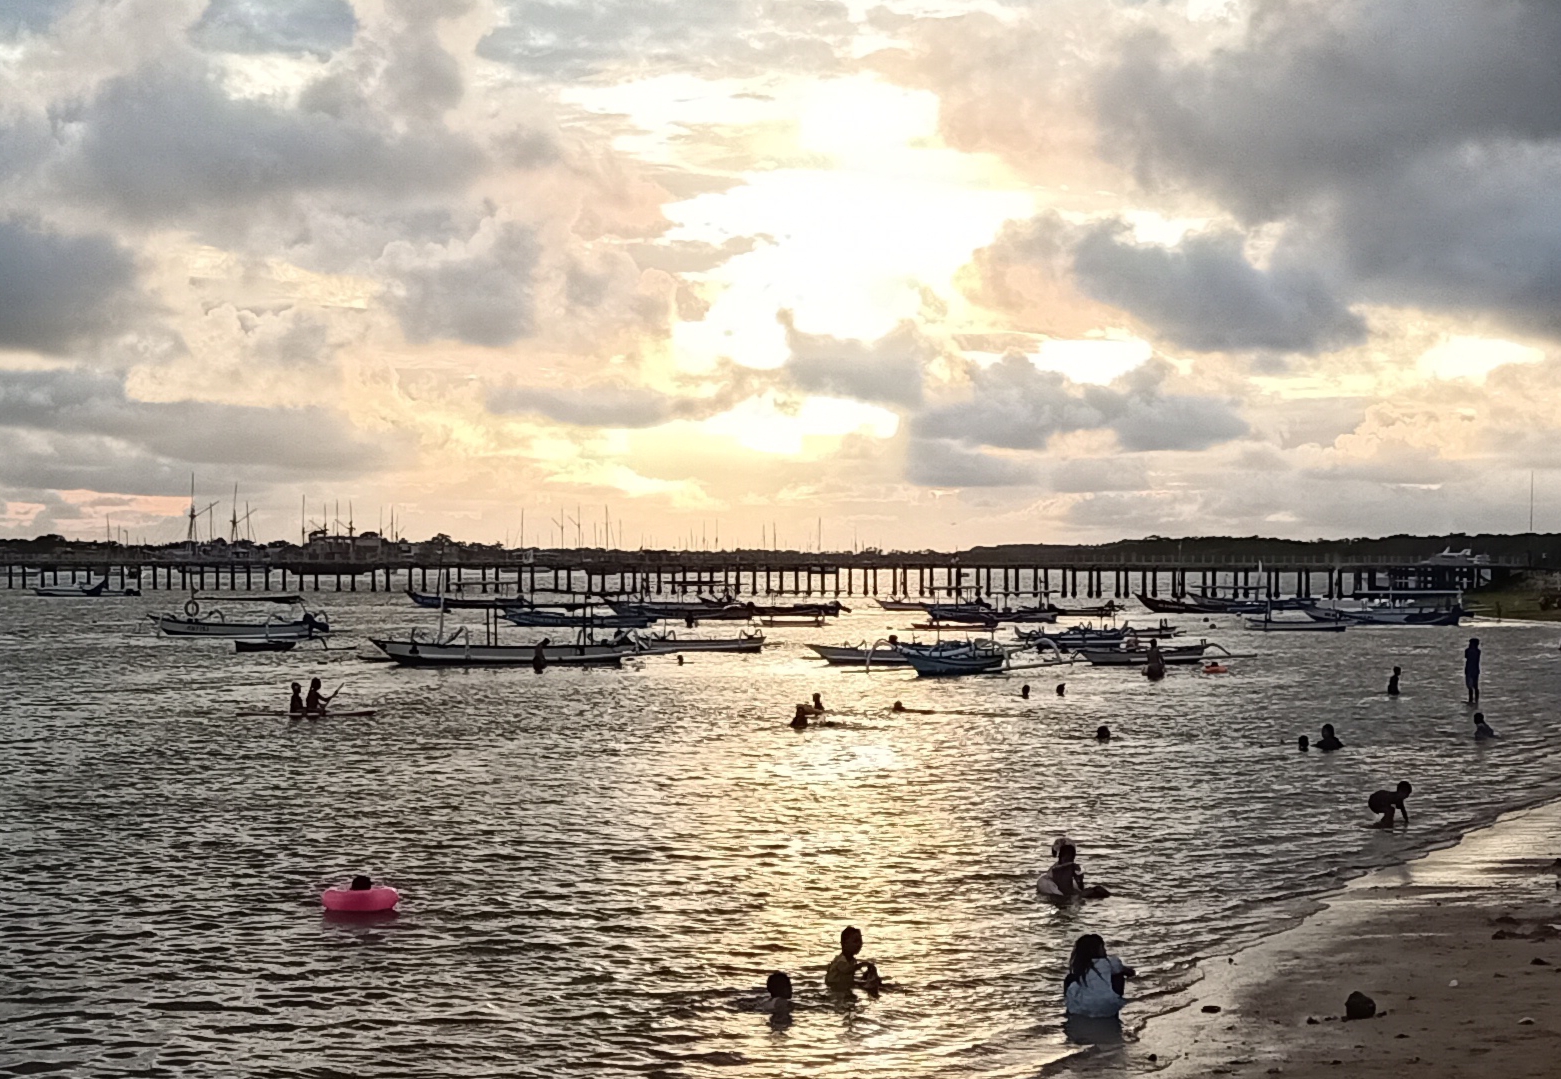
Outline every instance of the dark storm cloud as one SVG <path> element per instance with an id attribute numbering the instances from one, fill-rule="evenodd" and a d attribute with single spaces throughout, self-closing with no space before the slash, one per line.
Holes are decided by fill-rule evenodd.
<path id="1" fill-rule="evenodd" d="M 1355 298 L 1463 310 L 1497 310 L 1517 321 L 1561 332 L 1554 302 L 1561 288 L 1561 76 L 1561 5 L 1537 0 L 1455 0 L 1435 5 L 1394 5 L 1355 0 L 1290 0 L 1257 7 L 1244 42 L 1206 55 L 1183 56 L 1163 37 L 1132 38 L 1096 88 L 1105 144 L 1124 156 L 1151 187 L 1193 187 L 1215 197 L 1246 223 L 1285 221 L 1290 227 L 1280 247 L 1295 261 L 1335 266 L 1353 279 Z"/>
<path id="2" fill-rule="evenodd" d="M 68 236 L 53 232 L 34 222 L 14 218 L 0 221 L 0 347 L 62 355 L 74 345 L 126 328 L 145 304 L 136 286 L 135 268 L 130 254 L 110 237 L 100 235 Z"/>
<path id="3" fill-rule="evenodd" d="M 795 329 L 789 315 L 782 315 L 791 355 L 783 369 L 797 387 L 816 393 L 852 398 L 862 401 L 911 407 L 922 403 L 924 365 L 938 354 L 935 346 L 918 332 L 914 324 L 905 323 L 873 343 L 804 333 Z"/>
<path id="4" fill-rule="evenodd" d="M 838 54 L 854 31 L 845 5 L 827 0 L 507 0 L 500 5 L 505 21 L 479 42 L 478 55 L 536 75 L 553 78 L 582 77 L 622 64 L 638 74 L 661 69 L 697 70 L 724 77 L 776 70 L 828 71 L 840 66 Z"/>
<path id="5" fill-rule="evenodd" d="M 188 401 L 150 402 L 130 400 L 120 379 L 78 369 L 40 371 L 0 371 L 0 427 L 89 440 L 113 440 L 137 453 L 156 458 L 190 463 L 269 467 L 316 475 L 351 474 L 385 464 L 383 448 L 358 438 L 341 415 L 319 408 L 263 408 Z"/>
<path id="6" fill-rule="evenodd" d="M 322 111 L 289 111 L 261 101 L 232 99 L 207 75 L 152 68 L 107 81 L 92 100 L 75 109 L 61 109 L 56 117 L 75 148 L 60 164 L 68 187 L 140 221 L 169 222 L 203 209 L 230 210 L 311 191 L 397 197 L 420 192 L 456 189 L 473 177 L 482 164 L 481 152 L 465 139 L 431 127 L 400 130 L 358 111 L 346 110 L 338 117 Z"/>
<path id="7" fill-rule="evenodd" d="M 1278 263 L 1266 270 L 1254 266 L 1244 255 L 1242 237 L 1231 231 L 1188 236 L 1175 247 L 1133 243 L 1124 224 L 1111 222 L 1085 230 L 1073 250 L 1073 266 L 1078 285 L 1094 298 L 1132 313 L 1173 343 L 1199 351 L 1265 350 L 1307 352 L 1335 349 L 1365 339 L 1365 322 L 1342 305 L 1319 274 L 1305 267 Z"/>
<path id="8" fill-rule="evenodd" d="M 348 0 L 212 0 L 191 30 L 191 38 L 201 47 L 237 53 L 269 53 L 309 54 L 322 57 L 351 43 L 358 27 L 356 16 Z"/>
<path id="9" fill-rule="evenodd" d="M 532 281 L 541 248 L 530 230 L 510 223 L 496 229 L 492 242 L 479 251 L 452 258 L 440 258 L 403 267 L 397 274 L 399 285 L 390 302 L 408 339 L 414 342 L 454 339 L 489 347 L 509 345 L 534 332 L 533 290 Z"/>
<path id="10" fill-rule="evenodd" d="M 1109 387 L 1077 384 L 1058 373 L 1038 370 L 1025 356 L 1011 354 L 989 367 L 971 369 L 969 396 L 930 407 L 910 419 L 914 437 L 957 440 L 965 444 L 1038 451 L 1056 434 L 1082 430 L 1111 429 L 1124 449 L 1134 451 L 1202 449 L 1246 434 L 1247 426 L 1227 402 L 1216 398 L 1162 393 L 1159 385 L 1166 375 L 1164 363 L 1145 366 Z"/>
<path id="11" fill-rule="evenodd" d="M 954 441 L 938 438 L 915 438 L 910 443 L 906 464 L 906 478 L 913 484 L 931 487 L 992 487 L 1029 485 L 1037 481 L 1036 467 L 1026 461 L 1003 457 L 967 448 Z"/>

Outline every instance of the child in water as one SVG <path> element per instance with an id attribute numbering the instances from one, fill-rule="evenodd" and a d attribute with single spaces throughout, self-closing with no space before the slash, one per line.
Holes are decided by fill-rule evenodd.
<path id="1" fill-rule="evenodd" d="M 1371 827 L 1385 829 L 1393 827 L 1395 812 L 1401 815 L 1406 824 L 1409 820 L 1405 800 L 1412 792 L 1411 783 L 1400 781 L 1394 791 L 1379 790 L 1370 795 L 1367 807 L 1374 813 L 1381 814 L 1381 818 Z"/>
<path id="2" fill-rule="evenodd" d="M 1087 934 L 1077 939 L 1069 963 L 1069 970 L 1064 982 L 1065 1007 L 1068 1016 L 1103 1019 L 1115 1018 L 1125 1004 L 1125 981 L 1135 976 L 1135 971 L 1116 958 L 1108 955 L 1103 938 L 1096 934 Z"/>
<path id="3" fill-rule="evenodd" d="M 1336 737 L 1333 725 L 1329 724 L 1324 724 L 1321 729 L 1321 736 L 1316 745 L 1321 752 L 1332 752 L 1342 748 L 1345 744 Z"/>
<path id="4" fill-rule="evenodd" d="M 1474 740 L 1481 741 L 1497 738 L 1497 734 L 1486 722 L 1482 712 L 1476 712 L 1473 717 L 1474 725 Z"/>
<path id="5" fill-rule="evenodd" d="M 853 926 L 847 926 L 840 934 L 841 951 L 829 965 L 825 975 L 825 985 L 831 992 L 846 993 L 855 988 L 860 988 L 870 993 L 877 993 L 881 987 L 882 982 L 874 964 L 857 958 L 863 946 L 863 936 L 860 930 Z"/>
<path id="6" fill-rule="evenodd" d="M 786 973 L 777 971 L 769 975 L 766 984 L 767 997 L 758 1001 L 757 1010 L 778 1018 L 790 1016 L 793 1006 L 793 990 L 790 978 Z"/>

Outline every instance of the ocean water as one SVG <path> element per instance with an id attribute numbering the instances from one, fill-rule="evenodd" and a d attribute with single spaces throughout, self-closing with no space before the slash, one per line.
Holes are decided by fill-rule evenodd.
<path id="1" fill-rule="evenodd" d="M 801 643 L 874 640 L 909 620 L 867 605 L 825 629 L 777 629 L 762 656 L 650 657 L 611 671 L 416 671 L 360 661 L 364 634 L 433 622 L 397 595 L 319 595 L 341 635 L 328 651 L 236 656 L 230 644 L 157 638 L 143 616 L 171 599 L 49 600 L 0 591 L 0 1069 L 111 1075 L 336 1076 L 1027 1076 L 1066 1052 L 1059 987 L 1072 940 L 1095 931 L 1144 975 L 1128 1017 L 1146 1015 L 1198 957 L 1275 928 L 1350 874 L 1443 842 L 1505 809 L 1561 793 L 1555 750 L 1561 627 L 1511 624 L 1295 636 L 1246 633 L 1231 619 L 1179 621 L 1240 654 L 1223 676 L 1176 668 L 1158 685 L 1134 671 L 1078 667 L 943 681 L 824 667 Z M 889 987 L 878 997 L 831 1002 L 820 982 L 845 924 L 859 925 Z M 1076 839 L 1088 878 L 1114 890 L 1114 898 L 1063 909 L 1036 899 L 1035 880 L 1060 832 Z M 399 913 L 376 920 L 333 921 L 320 913 L 318 891 L 362 871 L 403 891 Z M 377 717 L 299 723 L 235 712 L 286 706 L 288 682 L 316 676 L 345 687 L 337 707 L 379 709 Z M 1461 646 L 1472 633 L 1485 640 L 1485 711 L 1503 739 L 1476 747 L 1462 693 Z M 1366 829 L 1365 796 L 1404 777 L 1415 783 L 1410 829 L 1388 834 Z M 740 1007 L 777 968 L 792 974 L 800 1006 L 786 1027 Z M 1332 721 L 1348 747 L 1335 755 L 1297 753 L 1295 737 Z M 831 724 L 793 732 L 791 706 L 819 691 Z M 1382 694 L 1392 664 L 1405 667 L 1403 698 Z M 937 714 L 892 714 L 895 699 Z M 1107 746 L 1092 737 L 1103 722 L 1117 734 Z"/>

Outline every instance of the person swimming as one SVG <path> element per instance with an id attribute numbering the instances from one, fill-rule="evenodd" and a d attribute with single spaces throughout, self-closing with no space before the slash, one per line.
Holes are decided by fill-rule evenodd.
<path id="1" fill-rule="evenodd" d="M 1108 726 L 1104 725 L 1100 725 L 1097 729 L 1095 737 L 1098 742 L 1108 742 L 1112 739 L 1112 734 Z"/>
<path id="2" fill-rule="evenodd" d="M 330 703 L 341 690 L 329 695 L 322 694 L 322 682 L 320 678 L 316 677 L 311 679 L 308 693 L 303 709 L 305 714 L 317 716 L 324 715 Z"/>
<path id="3" fill-rule="evenodd" d="M 793 988 L 789 975 L 784 972 L 777 971 L 770 974 L 766 982 L 767 997 L 758 1001 L 757 1010 L 769 1014 L 775 1018 L 789 1017 L 793 1008 Z"/>
<path id="4" fill-rule="evenodd" d="M 1057 696 L 1061 697 L 1065 696 L 1066 688 L 1064 683 L 1058 683 L 1055 691 Z"/>
<path id="5" fill-rule="evenodd" d="M 1474 725 L 1474 740 L 1479 741 L 1493 739 L 1498 737 L 1497 733 L 1488 725 L 1482 712 L 1476 712 L 1473 717 Z"/>
<path id="6" fill-rule="evenodd" d="M 1125 981 L 1135 976 L 1135 971 L 1107 953 L 1105 942 L 1098 934 L 1086 934 L 1078 939 L 1073 949 L 1064 983 L 1065 1011 L 1070 1016 L 1101 1019 L 1115 1018 L 1125 1004 Z"/>
<path id="7" fill-rule="evenodd" d="M 1022 699 L 1027 700 L 1030 698 L 1031 688 L 1029 684 L 1022 685 L 1020 694 Z"/>
<path id="8" fill-rule="evenodd" d="M 289 705 L 289 714 L 295 717 L 301 716 L 305 711 L 305 704 L 302 695 L 301 683 L 293 682 L 291 686 L 291 699 Z"/>
<path id="9" fill-rule="evenodd" d="M 1308 737 L 1304 735 L 1299 737 L 1297 747 L 1300 752 L 1308 752 L 1310 747 Z"/>
<path id="10" fill-rule="evenodd" d="M 1393 826 L 1395 812 L 1402 815 L 1404 822 L 1408 823 L 1410 818 L 1404 801 L 1412 792 L 1411 783 L 1400 781 L 1394 791 L 1379 790 L 1371 794 L 1368 799 L 1368 809 L 1383 816 L 1371 826 L 1375 828 L 1389 828 Z"/>
<path id="11" fill-rule="evenodd" d="M 798 704 L 793 717 L 790 722 L 790 726 L 795 729 L 802 729 L 807 728 L 810 724 L 810 718 L 811 712 L 807 705 L 803 704 Z"/>
<path id="12" fill-rule="evenodd" d="M 349 886 L 349 891 L 367 891 L 373 889 L 373 884 L 371 878 L 365 875 L 354 876 Z"/>
<path id="13" fill-rule="evenodd" d="M 1387 684 L 1386 693 L 1390 696 L 1400 696 L 1400 687 L 1401 667 L 1395 666 Z"/>
<path id="14" fill-rule="evenodd" d="M 1344 744 L 1336 735 L 1332 724 L 1324 724 L 1321 729 L 1321 736 L 1315 746 L 1322 752 L 1332 752 L 1342 748 Z"/>
<path id="15" fill-rule="evenodd" d="M 907 708 L 902 702 L 897 700 L 893 704 L 891 711 L 896 713 L 913 714 L 921 714 L 926 715 L 935 714 L 935 710 L 914 708 Z"/>
<path id="16" fill-rule="evenodd" d="M 840 937 L 841 951 L 829 964 L 825 974 L 825 985 L 833 993 L 848 993 L 854 988 L 861 988 L 870 993 L 876 993 L 881 987 L 882 982 L 874 964 L 857 958 L 863 946 L 863 933 L 854 926 L 848 926 L 842 930 Z"/>

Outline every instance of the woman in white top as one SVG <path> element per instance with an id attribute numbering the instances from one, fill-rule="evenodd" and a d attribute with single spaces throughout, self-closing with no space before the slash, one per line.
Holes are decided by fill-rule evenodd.
<path id="1" fill-rule="evenodd" d="M 1086 934 L 1078 939 L 1073 950 L 1064 984 L 1065 1010 L 1069 1016 L 1089 1018 L 1115 1018 L 1126 1001 L 1124 994 L 1126 979 L 1133 977 L 1135 972 L 1116 958 L 1108 956 L 1103 938 L 1096 934 Z"/>

